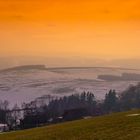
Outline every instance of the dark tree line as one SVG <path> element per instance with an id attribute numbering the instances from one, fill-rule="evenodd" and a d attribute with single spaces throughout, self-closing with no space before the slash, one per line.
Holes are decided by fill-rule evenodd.
<path id="1" fill-rule="evenodd" d="M 86 116 L 94 116 L 112 113 L 113 112 L 126 111 L 128 110 L 140 108 L 140 84 L 136 85 L 138 86 L 131 86 L 121 94 L 117 94 L 115 90 L 111 90 L 105 95 L 105 99 L 101 101 L 97 101 L 93 93 L 89 92 L 84 92 L 80 94 L 76 94 L 59 98 L 52 98 L 52 100 L 51 101 L 49 97 L 49 103 L 46 102 L 46 98 L 40 98 L 40 100 L 36 100 L 29 103 L 25 103 L 22 105 L 22 109 L 19 109 L 16 105 L 13 110 L 10 110 L 10 112 L 7 118 L 7 121 L 11 129 L 17 127 L 17 125 L 19 129 L 23 129 L 35 127 L 43 125 L 55 123 L 59 122 L 64 121 L 79 119 Z M 0 102 L 0 122 L 5 122 L 5 114 L 8 110 L 8 102 Z M 18 124 L 18 120 L 20 120 L 20 124 Z"/>
<path id="2" fill-rule="evenodd" d="M 9 106 L 9 102 L 7 101 L 1 101 L 0 99 L 0 123 L 6 123 L 6 114 L 9 109 L 8 110 Z"/>
<path id="3" fill-rule="evenodd" d="M 83 111 L 84 109 L 84 115 L 94 115 L 96 110 L 96 106 L 97 102 L 95 98 L 93 93 L 87 92 L 88 93 L 84 92 L 81 94 L 77 94 L 69 96 L 67 96 L 57 99 L 52 100 L 49 104 L 44 104 L 44 101 L 41 102 L 43 103 L 42 105 L 39 101 L 40 106 L 38 108 L 38 102 L 32 102 L 29 104 L 24 104 L 24 108 L 25 106 L 28 108 L 32 108 L 32 110 L 24 111 L 24 118 L 21 122 L 21 127 L 26 128 L 37 126 L 37 125 L 42 124 L 48 123 L 49 118 L 54 120 L 54 122 L 58 122 L 56 120 L 65 113 L 66 110 L 80 109 L 77 111 Z M 74 115 L 72 120 L 75 119 L 76 115 L 75 117 Z M 83 115 L 83 113 L 80 112 L 78 113 Z"/>

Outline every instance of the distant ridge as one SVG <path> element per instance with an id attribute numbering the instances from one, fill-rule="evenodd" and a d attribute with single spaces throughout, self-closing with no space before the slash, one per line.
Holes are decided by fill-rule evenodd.
<path id="1" fill-rule="evenodd" d="M 140 71 L 140 69 L 130 68 L 116 67 L 52 67 L 46 68 L 46 66 L 44 65 L 20 65 L 22 66 L 17 66 L 13 67 L 0 70 L 0 72 L 4 72 L 15 71 L 30 70 L 36 70 L 34 69 L 39 70 L 55 70 L 68 69 L 72 69 L 70 70 L 75 69 L 110 69 L 114 70 L 112 69 L 125 70 L 133 70 Z"/>
<path id="2" fill-rule="evenodd" d="M 52 70 L 59 69 L 57 70 L 62 69 L 113 69 L 126 70 L 133 70 L 140 71 L 140 69 L 133 68 L 129 68 L 117 67 L 49 67 L 51 68 L 47 68 L 47 70 Z"/>
<path id="3" fill-rule="evenodd" d="M 15 71 L 30 70 L 36 70 L 34 69 L 39 70 L 46 70 L 46 66 L 44 65 L 21 65 L 23 66 L 18 66 L 14 67 L 1 70 L 0 71 L 0 72 L 4 72 Z"/>
<path id="4" fill-rule="evenodd" d="M 122 73 L 122 75 L 121 76 L 111 75 L 98 75 L 98 79 L 100 79 L 108 81 L 140 81 L 140 74 L 132 73 Z"/>

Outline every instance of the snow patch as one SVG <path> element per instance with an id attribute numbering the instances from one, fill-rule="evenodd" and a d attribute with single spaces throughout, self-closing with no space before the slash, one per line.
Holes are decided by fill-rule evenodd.
<path id="1" fill-rule="evenodd" d="M 126 116 L 131 117 L 140 116 L 140 114 L 130 114 Z"/>

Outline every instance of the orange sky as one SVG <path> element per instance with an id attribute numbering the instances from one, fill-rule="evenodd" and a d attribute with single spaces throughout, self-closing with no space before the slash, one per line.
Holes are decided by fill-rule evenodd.
<path id="1" fill-rule="evenodd" d="M 78 57 L 82 59 L 85 58 L 116 59 L 125 58 L 123 59 L 132 58 L 140 58 L 140 0 L 72 0 L 68 1 L 64 0 L 0 0 L 0 56 L 37 56 L 58 57 L 71 58 Z"/>

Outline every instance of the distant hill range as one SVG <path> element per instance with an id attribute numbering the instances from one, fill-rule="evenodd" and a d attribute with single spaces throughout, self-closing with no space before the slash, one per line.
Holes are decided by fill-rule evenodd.
<path id="1" fill-rule="evenodd" d="M 46 68 L 46 66 L 44 65 L 24 65 L 20 66 L 17 66 L 13 67 L 0 70 L 0 72 L 6 72 L 21 71 L 37 70 L 51 70 L 49 71 L 58 70 L 79 70 L 88 69 L 86 70 L 91 69 L 96 69 L 98 72 L 98 69 L 115 70 L 119 70 L 128 71 L 126 70 L 132 71 L 130 70 L 135 71 L 140 71 L 140 69 L 132 69 L 128 68 L 114 67 L 54 67 Z M 140 81 L 140 74 L 130 73 L 124 73 L 120 76 L 112 75 L 98 75 L 98 79 L 100 79 L 109 81 L 112 80 L 110 81 L 114 80 L 113 81 L 119 80 L 123 81 L 121 80 L 126 80 L 130 81 L 131 80 Z"/>
<path id="2" fill-rule="evenodd" d="M 47 69 L 45 65 L 24 65 L 22 66 L 18 66 L 10 68 L 4 69 L 5 70 L 0 70 L 0 72 L 4 72 L 17 71 L 31 70 L 46 70 Z"/>
<path id="3" fill-rule="evenodd" d="M 117 81 L 115 80 L 122 81 L 140 81 L 140 74 L 132 73 L 124 73 L 120 76 L 112 75 L 100 75 L 99 74 L 98 79 L 109 81 Z"/>
<path id="4" fill-rule="evenodd" d="M 34 69 L 39 70 L 50 70 L 59 69 L 57 70 L 62 69 L 67 69 L 65 70 L 70 69 L 104 69 L 119 70 L 131 70 L 140 71 L 140 69 L 125 68 L 119 67 L 54 67 L 46 68 L 46 66 L 44 65 L 20 65 L 22 66 L 17 66 L 13 67 L 0 70 L 0 72 L 14 71 L 21 70 L 34 70 L 32 69 L 36 70 Z"/>

